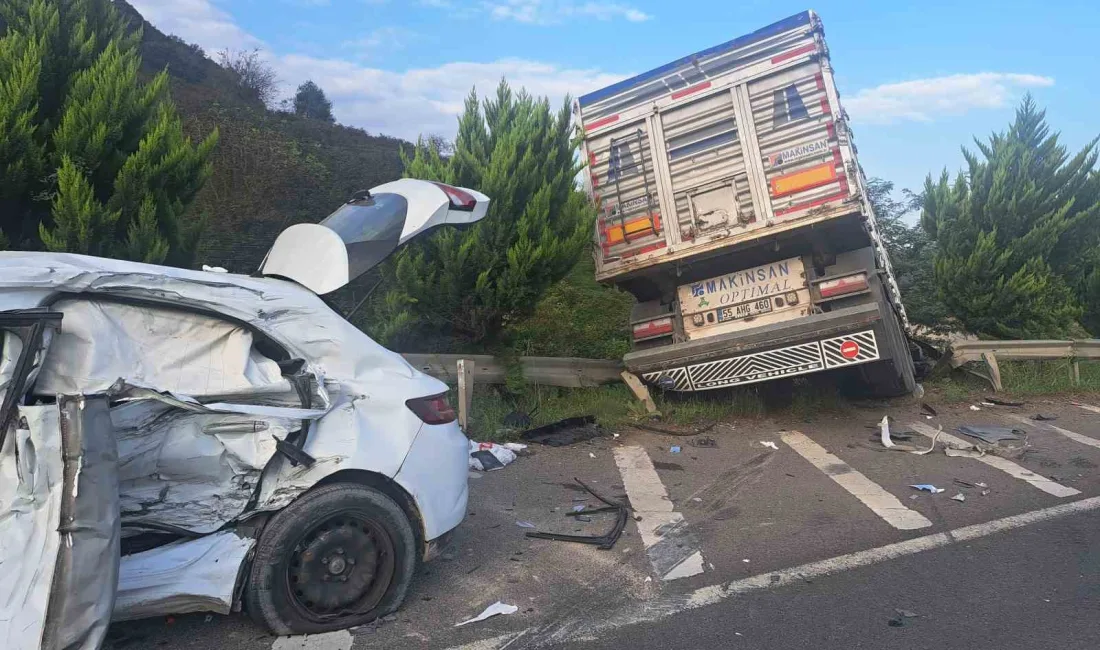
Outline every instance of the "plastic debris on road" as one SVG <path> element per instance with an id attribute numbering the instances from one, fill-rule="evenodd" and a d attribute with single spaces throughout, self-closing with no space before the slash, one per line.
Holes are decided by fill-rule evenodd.
<path id="1" fill-rule="evenodd" d="M 1007 427 L 961 425 L 957 429 L 960 433 L 983 441 L 992 444 L 996 444 L 1002 441 L 1009 440 L 1023 440 L 1026 436 L 1026 432 L 1020 430 Z"/>
<path id="2" fill-rule="evenodd" d="M 478 471 L 489 471 L 501 469 L 512 462 L 517 458 L 515 451 L 494 443 L 480 443 L 470 440 L 469 445 L 469 468 Z"/>
<path id="3" fill-rule="evenodd" d="M 499 615 L 509 615 L 518 611 L 518 606 L 506 604 L 499 601 L 489 606 L 480 614 L 473 618 L 456 624 L 457 627 L 485 620 L 491 617 Z"/>
<path id="4" fill-rule="evenodd" d="M 778 451 L 777 444 L 773 441 L 760 441 L 761 445 L 772 449 Z"/>
<path id="5" fill-rule="evenodd" d="M 970 410 L 975 411 L 981 411 L 981 408 L 975 405 L 970 405 Z"/>
<path id="6" fill-rule="evenodd" d="M 532 523 L 527 521 L 517 520 L 516 525 L 522 528 L 536 529 L 536 526 Z"/>
<path id="7" fill-rule="evenodd" d="M 961 492 L 960 492 L 955 495 L 951 497 L 951 499 L 960 502 L 965 502 L 965 495 Z"/>
<path id="8" fill-rule="evenodd" d="M 934 485 L 928 484 L 917 484 L 908 486 L 918 490 L 925 491 L 936 494 L 946 491 L 944 489 L 935 487 Z"/>
<path id="9" fill-rule="evenodd" d="M 585 510 L 587 506 L 584 504 L 573 505 L 572 510 L 574 512 L 581 512 Z"/>
<path id="10" fill-rule="evenodd" d="M 673 454 L 677 454 L 681 452 L 681 447 L 678 445 L 675 445 L 671 446 L 669 451 Z"/>
<path id="11" fill-rule="evenodd" d="M 889 420 L 888 416 L 884 416 L 879 424 L 880 429 L 881 441 L 884 447 L 888 448 L 892 448 L 896 446 L 891 440 L 889 426 Z"/>

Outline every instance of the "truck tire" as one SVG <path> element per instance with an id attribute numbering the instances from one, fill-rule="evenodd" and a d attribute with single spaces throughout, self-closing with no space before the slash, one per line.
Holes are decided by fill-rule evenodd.
<path id="1" fill-rule="evenodd" d="M 417 544 L 413 529 L 403 510 L 389 497 L 371 487 L 350 483 L 335 483 L 310 490 L 272 517 L 261 534 L 245 589 L 244 604 L 251 617 L 277 635 L 310 634 L 332 631 L 367 623 L 396 610 L 404 600 L 417 565 Z"/>

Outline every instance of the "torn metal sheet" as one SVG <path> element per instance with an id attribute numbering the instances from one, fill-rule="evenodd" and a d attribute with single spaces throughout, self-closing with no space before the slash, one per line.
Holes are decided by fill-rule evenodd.
<path id="1" fill-rule="evenodd" d="M 20 408 L 17 423 L 4 442 L 0 457 L 0 556 L 5 578 L 0 583 L 0 647 L 15 650 L 48 648 L 97 649 L 103 641 L 113 606 L 118 576 L 119 532 L 115 442 L 105 400 L 62 396 L 56 404 Z"/>
<path id="2" fill-rule="evenodd" d="M 121 621 L 160 615 L 207 611 L 228 615 L 232 608 L 234 591 L 244 559 L 254 546 L 256 540 L 240 537 L 232 532 L 227 531 L 195 539 L 177 542 L 151 550 L 127 556 L 122 559 L 116 600 L 112 620 Z"/>

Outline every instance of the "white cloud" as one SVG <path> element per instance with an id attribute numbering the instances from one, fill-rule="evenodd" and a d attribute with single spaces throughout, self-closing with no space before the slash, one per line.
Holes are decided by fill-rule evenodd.
<path id="1" fill-rule="evenodd" d="M 493 18 L 503 20 L 512 20 L 525 23 L 544 24 L 560 23 L 571 19 L 586 18 L 607 21 L 622 18 L 634 23 L 649 20 L 651 16 L 631 6 L 613 2 L 588 2 L 580 3 L 569 0 L 493 0 L 483 4 Z"/>
<path id="2" fill-rule="evenodd" d="M 890 124 L 902 121 L 929 122 L 940 116 L 964 114 L 972 110 L 1002 108 L 1015 101 L 1022 89 L 1053 86 L 1054 78 L 1030 74 L 985 72 L 972 74 L 960 74 L 888 84 L 861 90 L 842 101 L 854 121 L 866 123 Z"/>
<path id="3" fill-rule="evenodd" d="M 406 47 L 409 43 L 418 39 L 420 35 L 415 32 L 399 27 L 388 26 L 377 28 L 368 32 L 365 36 L 344 42 L 343 45 L 348 48 L 359 50 L 365 53 L 382 48 L 394 50 Z"/>
<path id="4" fill-rule="evenodd" d="M 222 49 L 247 49 L 264 45 L 261 40 L 248 33 L 237 25 L 229 14 L 217 7 L 209 0 L 174 0 L 167 2 L 160 0 L 130 0 L 130 4 L 134 6 L 144 18 L 163 32 L 176 35 L 191 43 L 196 43 L 210 54 Z"/>
<path id="5" fill-rule="evenodd" d="M 436 67 L 394 71 L 378 69 L 344 59 L 307 56 L 299 54 L 265 52 L 265 57 L 275 66 L 287 97 L 301 83 L 309 78 L 319 85 L 334 103 L 334 113 L 341 123 L 361 127 L 373 132 L 413 140 L 419 135 L 432 133 L 452 137 L 457 129 L 457 118 L 463 109 L 463 101 L 473 86 L 484 96 L 491 93 L 504 76 L 515 89 L 523 87 L 536 96 L 547 96 L 556 105 L 568 94 L 579 95 L 626 78 L 626 74 L 612 74 L 596 69 L 568 68 L 549 63 L 520 59 L 503 59 L 491 62 L 451 62 Z M 131 0 L 136 8 L 161 31 L 173 33 L 190 42 L 197 42 L 210 52 L 225 48 L 264 47 L 264 43 L 243 30 L 209 0 L 180 0 L 164 6 L 157 0 Z M 376 35 L 381 39 L 395 35 L 384 31 Z"/>

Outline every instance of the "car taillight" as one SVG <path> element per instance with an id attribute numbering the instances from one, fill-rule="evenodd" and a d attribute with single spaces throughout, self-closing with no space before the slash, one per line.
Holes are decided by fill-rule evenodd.
<path id="1" fill-rule="evenodd" d="M 449 403 L 445 394 L 406 400 L 406 404 L 411 411 L 426 424 L 433 425 L 445 424 L 456 420 L 456 413 Z"/>
<path id="2" fill-rule="evenodd" d="M 633 324 L 633 336 L 634 340 L 641 340 L 673 333 L 673 325 L 671 317 L 665 317 L 649 321 Z"/>
<path id="3" fill-rule="evenodd" d="M 464 211 L 473 211 L 477 203 L 476 199 L 470 194 L 458 188 L 434 181 L 434 184 L 447 194 L 450 204 L 450 209 Z"/>
<path id="4" fill-rule="evenodd" d="M 822 297 L 827 298 L 866 290 L 868 286 L 866 273 L 860 273 L 826 281 L 819 284 L 819 290 Z"/>

